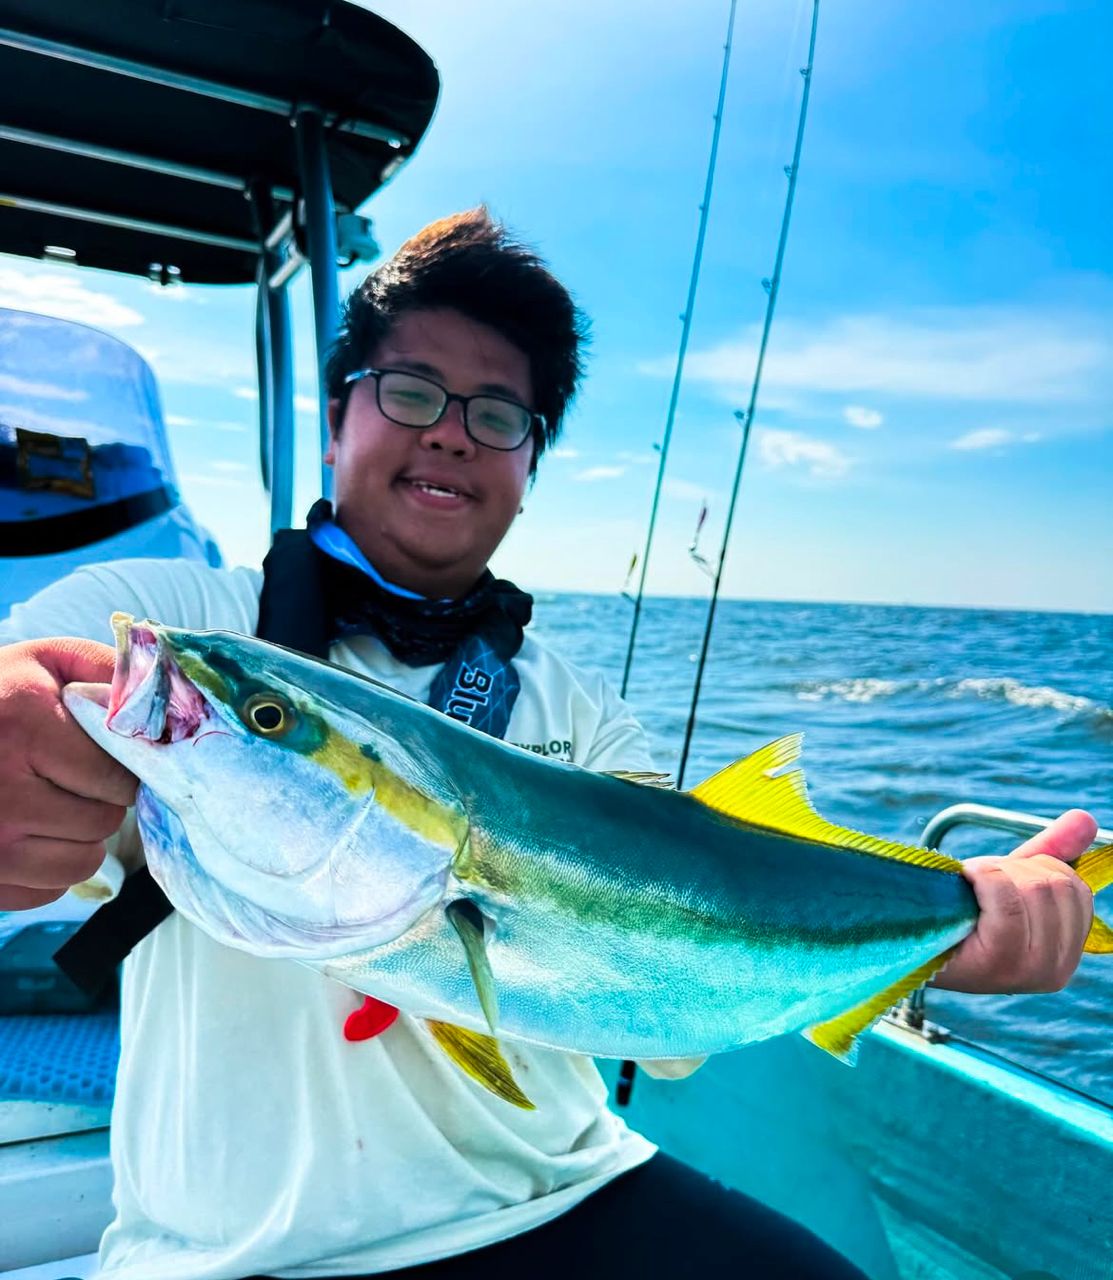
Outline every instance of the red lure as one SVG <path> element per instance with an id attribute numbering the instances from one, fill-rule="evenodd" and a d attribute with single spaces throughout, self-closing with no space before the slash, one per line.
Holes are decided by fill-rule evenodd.
<path id="1" fill-rule="evenodd" d="M 370 1039 L 387 1030 L 395 1021 L 399 1015 L 398 1008 L 369 996 L 364 999 L 362 1006 L 347 1016 L 344 1026 L 344 1036 L 347 1041 L 354 1042 Z"/>

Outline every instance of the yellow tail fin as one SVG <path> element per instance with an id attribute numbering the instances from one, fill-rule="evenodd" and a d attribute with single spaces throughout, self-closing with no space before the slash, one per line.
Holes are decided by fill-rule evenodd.
<path id="1" fill-rule="evenodd" d="M 1073 865 L 1075 871 L 1095 894 L 1113 884 L 1113 843 L 1087 851 Z M 1085 952 L 1099 954 L 1113 954 L 1113 928 L 1098 916 L 1096 912 L 1084 948 Z"/>

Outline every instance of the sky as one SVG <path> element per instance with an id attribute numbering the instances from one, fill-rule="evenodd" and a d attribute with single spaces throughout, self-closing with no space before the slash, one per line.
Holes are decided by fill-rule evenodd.
<path id="1" fill-rule="evenodd" d="M 1098 0 L 981 0 L 976 4 L 822 0 L 808 122 L 779 298 L 723 578 L 724 596 L 1113 612 L 1113 251 L 1109 235 L 1112 97 L 1104 57 L 1113 33 L 1113 9 Z M 372 6 L 429 50 L 443 78 L 440 106 L 419 152 L 364 209 L 386 254 L 432 218 L 482 202 L 543 253 L 593 322 L 588 381 L 493 568 L 529 589 L 619 592 L 644 544 L 694 252 L 729 10 L 727 0 L 568 0 L 528 6 L 517 0 L 387 0 Z M 697 549 L 717 557 L 741 433 L 733 412 L 748 402 L 792 154 L 812 6 L 810 0 L 740 0 L 701 277 L 647 583 L 650 594 L 706 595 L 709 580 L 688 552 L 704 502 L 709 507 Z M 234 563 L 259 561 L 269 525 L 256 463 L 252 298 L 248 289 L 160 288 L 122 277 L 0 256 L 0 304 L 50 312 L 100 326 L 138 348 L 158 374 L 183 495 Z M 296 281 L 300 511 L 319 489 L 313 347 L 306 279 Z"/>

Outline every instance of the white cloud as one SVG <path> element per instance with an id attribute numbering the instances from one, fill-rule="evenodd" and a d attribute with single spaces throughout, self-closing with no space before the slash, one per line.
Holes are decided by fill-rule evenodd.
<path id="1" fill-rule="evenodd" d="M 549 454 L 552 458 L 568 460 L 572 459 L 576 459 L 580 457 L 580 451 L 574 448 L 563 446 L 559 446 L 550 450 Z"/>
<path id="2" fill-rule="evenodd" d="M 843 394 L 870 393 L 958 402 L 993 402 L 1027 404 L 1103 402 L 1113 362 L 1113 341 L 1106 317 L 1073 312 L 982 307 L 922 310 L 901 315 L 866 314 L 841 316 L 812 327 L 787 322 L 774 337 L 765 368 L 765 384 L 774 395 L 794 390 Z M 733 403 L 748 389 L 756 353 L 756 329 L 744 336 L 689 355 L 686 369 L 691 380 L 711 384 Z M 672 376 L 672 357 L 642 363 L 641 371 L 658 376 Z"/>
<path id="3" fill-rule="evenodd" d="M 884 417 L 879 411 L 858 405 L 849 405 L 844 408 L 843 413 L 844 420 L 851 426 L 861 429 L 871 430 L 879 428 L 884 423 Z"/>
<path id="4" fill-rule="evenodd" d="M 758 428 L 755 434 L 755 441 L 760 459 L 769 467 L 806 467 L 809 475 L 814 478 L 831 478 L 844 474 L 850 465 L 846 456 L 834 446 L 826 442 L 813 439 L 792 431 L 768 428 Z"/>
<path id="5" fill-rule="evenodd" d="M 146 292 L 160 301 L 201 307 L 209 305 L 207 297 L 196 290 L 184 288 L 179 284 L 164 285 L 152 281 L 148 283 Z"/>
<path id="6" fill-rule="evenodd" d="M 110 413 L 105 422 L 82 418 L 71 418 L 43 412 L 25 403 L 13 404 L 0 403 L 0 421 L 10 422 L 31 430 L 54 433 L 65 436 L 81 436 L 93 445 L 119 440 L 119 426 Z"/>
<path id="7" fill-rule="evenodd" d="M 26 396 L 36 399 L 53 399 L 74 402 L 88 400 L 88 392 L 80 389 L 59 387 L 55 384 L 34 381 L 7 374 L 0 374 L 0 392 Z"/>
<path id="8" fill-rule="evenodd" d="M 624 466 L 597 465 L 578 472 L 574 479 L 588 482 L 621 477 L 628 469 Z"/>
<path id="9" fill-rule="evenodd" d="M 294 398 L 295 408 L 297 412 L 312 414 L 317 414 L 319 410 L 319 402 L 317 398 L 313 396 L 305 394 L 296 394 Z M 257 398 L 256 394 L 253 398 Z"/>
<path id="10" fill-rule="evenodd" d="M 681 478 L 665 478 L 662 488 L 665 495 L 682 500 L 702 501 L 713 496 L 706 487 Z"/>
<path id="11" fill-rule="evenodd" d="M 166 416 L 165 421 L 168 426 L 194 428 L 203 428 L 217 430 L 229 433 L 243 433 L 249 430 L 249 426 L 243 422 L 223 420 L 212 420 L 171 414 Z"/>
<path id="12" fill-rule="evenodd" d="M 963 451 L 975 451 L 1002 446 L 1014 440 L 1013 432 L 999 428 L 982 428 L 970 432 L 953 440 L 949 446 L 953 449 Z"/>
<path id="13" fill-rule="evenodd" d="M 144 316 L 108 294 L 89 289 L 78 274 L 67 274 L 65 269 L 55 272 L 41 269 L 30 271 L 0 265 L 0 305 L 76 321 L 95 327 L 128 327 L 144 324 Z"/>
<path id="14" fill-rule="evenodd" d="M 249 342 L 221 342 L 206 336 L 200 336 L 183 322 L 174 334 L 173 342 L 163 347 L 136 347 L 154 369 L 161 383 L 197 387 L 219 388 L 223 391 L 230 390 L 240 398 L 257 399 L 257 394 L 250 383 L 255 371 L 253 344 Z M 188 322 L 196 326 L 196 317 Z"/>
<path id="15" fill-rule="evenodd" d="M 224 488 L 229 489 L 243 489 L 244 481 L 229 475 L 200 472 L 184 473 L 181 478 L 183 483 L 195 486 Z"/>

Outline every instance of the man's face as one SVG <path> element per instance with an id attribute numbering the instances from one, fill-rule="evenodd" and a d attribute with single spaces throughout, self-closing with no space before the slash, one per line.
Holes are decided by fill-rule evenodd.
<path id="1" fill-rule="evenodd" d="M 451 402 L 439 422 L 425 429 L 396 425 L 378 409 L 374 378 L 354 383 L 342 424 L 338 424 L 339 401 L 330 402 L 331 441 L 325 460 L 334 467 L 337 520 L 387 580 L 430 597 L 459 597 L 477 580 L 517 514 L 528 478 L 534 445 L 532 437 L 514 451 L 497 451 L 475 443 L 464 430 L 461 404 Z M 493 329 L 454 310 L 441 308 L 406 312 L 367 359 L 366 367 L 420 373 L 458 395 L 497 394 L 533 408 L 529 358 Z"/>

